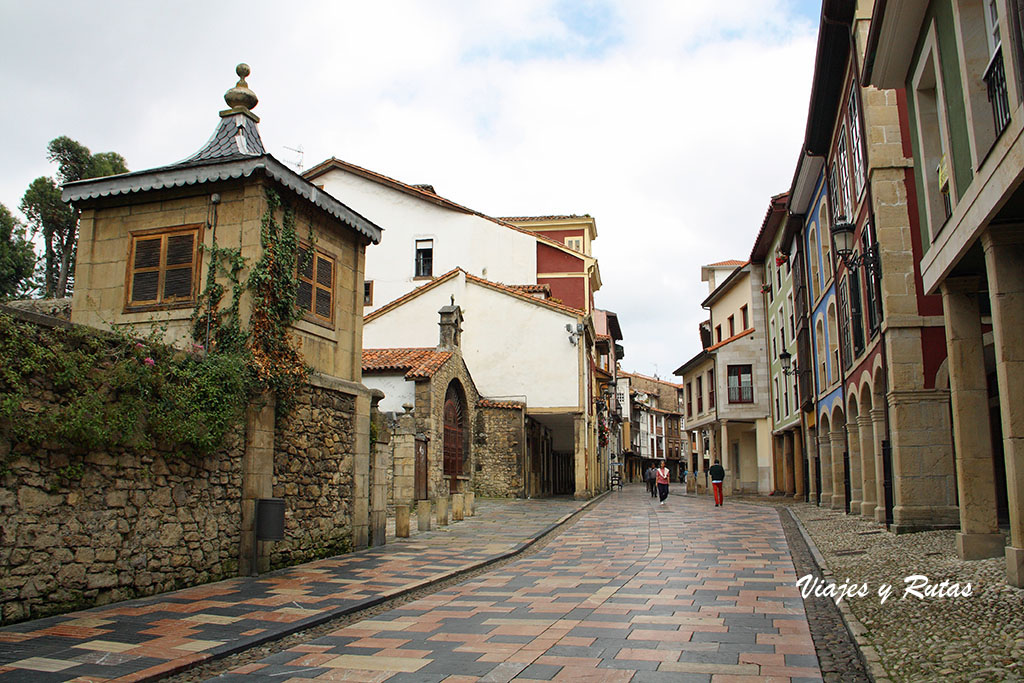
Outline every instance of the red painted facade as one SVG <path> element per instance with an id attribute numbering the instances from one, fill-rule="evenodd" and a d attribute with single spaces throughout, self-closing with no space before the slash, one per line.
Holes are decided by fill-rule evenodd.
<path id="1" fill-rule="evenodd" d="M 559 300 L 566 305 L 583 310 L 589 310 L 585 266 L 584 259 L 565 252 L 551 245 L 538 241 L 537 246 L 537 261 L 538 283 L 550 285 L 552 297 Z M 567 278 L 565 274 L 573 274 Z M 558 273 L 558 277 L 551 276 Z"/>

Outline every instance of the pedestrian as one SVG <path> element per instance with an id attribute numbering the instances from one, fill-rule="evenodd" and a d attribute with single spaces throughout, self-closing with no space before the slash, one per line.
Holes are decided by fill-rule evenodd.
<path id="1" fill-rule="evenodd" d="M 711 479 L 716 507 L 723 505 L 723 493 L 722 486 L 725 474 L 725 471 L 717 458 L 709 469 L 709 474 Z"/>
<path id="2" fill-rule="evenodd" d="M 665 499 L 667 498 L 669 490 L 669 470 L 667 469 L 665 461 L 661 461 L 660 466 L 655 472 L 660 505 L 664 505 Z"/>
<path id="3" fill-rule="evenodd" d="M 688 473 L 685 464 L 682 468 L 681 476 L 680 480 L 683 486 L 682 495 L 686 495 L 688 490 L 687 486 L 688 478 Z"/>
<path id="4" fill-rule="evenodd" d="M 655 489 L 655 474 L 654 469 L 650 466 L 648 466 L 644 473 L 644 478 L 648 491 L 652 498 L 656 496 Z"/>

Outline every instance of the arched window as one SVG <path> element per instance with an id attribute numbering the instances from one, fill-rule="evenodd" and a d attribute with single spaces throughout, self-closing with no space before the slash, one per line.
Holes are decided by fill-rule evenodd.
<path id="1" fill-rule="evenodd" d="M 461 386 L 454 379 L 449 385 L 445 396 L 443 412 L 444 425 L 443 446 L 443 475 L 450 480 L 450 492 L 459 492 L 457 477 L 465 474 L 468 463 L 468 438 L 467 421 L 465 411 L 465 403 Z"/>
<path id="2" fill-rule="evenodd" d="M 813 297 L 815 301 L 819 298 L 821 291 L 821 285 L 819 275 L 819 252 L 817 246 L 817 228 L 816 223 L 812 223 L 808 226 L 809 240 L 808 258 L 810 261 L 810 267 Z"/>
<path id="3" fill-rule="evenodd" d="M 818 385 L 819 389 L 827 385 L 826 358 L 825 348 L 826 344 L 823 319 L 819 318 L 816 324 L 815 345 L 817 359 L 818 373 Z"/>
<path id="4" fill-rule="evenodd" d="M 838 334 L 837 319 L 835 303 L 831 302 L 828 307 L 829 358 L 831 365 L 831 383 L 839 380 L 839 353 Z"/>

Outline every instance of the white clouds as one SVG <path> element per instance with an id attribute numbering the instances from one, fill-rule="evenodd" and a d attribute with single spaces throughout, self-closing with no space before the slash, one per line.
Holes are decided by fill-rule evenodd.
<path id="1" fill-rule="evenodd" d="M 553 2 L 541 0 L 419 2 L 395 0 L 384 3 L 246 3 L 108 3 L 99 15 L 91 5 L 67 5 L 58 16 L 27 4 L 0 4 L 0 20 L 23 28 L 0 48 L 0 83 L 8 97 L 0 125 L 10 139 L 0 171 L 0 201 L 15 208 L 28 182 L 51 169 L 43 158 L 48 140 L 67 133 L 96 151 L 118 150 L 135 170 L 175 161 L 197 149 L 212 131 L 236 62 L 249 61 L 265 145 L 281 159 L 295 158 L 284 146 L 304 145 L 307 166 L 333 155 L 408 182 L 432 182 L 441 194 L 492 215 L 588 212 L 596 217 L 600 236 L 596 245 L 604 281 L 597 304 L 620 313 L 629 369 L 665 376 L 699 349 L 696 327 L 706 291 L 698 273 L 702 262 L 747 257 L 770 196 L 788 188 L 804 129 L 817 23 L 780 0 Z"/>

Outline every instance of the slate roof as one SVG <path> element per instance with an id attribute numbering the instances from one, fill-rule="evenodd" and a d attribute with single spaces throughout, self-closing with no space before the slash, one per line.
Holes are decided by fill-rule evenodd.
<path id="1" fill-rule="evenodd" d="M 367 374 L 405 372 L 405 378 L 411 380 L 428 379 L 434 375 L 453 354 L 449 352 L 438 351 L 434 348 L 386 348 L 382 349 L 364 349 L 362 356 L 362 371 Z"/>
<path id="2" fill-rule="evenodd" d="M 180 162 L 171 166 L 182 166 L 207 161 L 221 161 L 232 159 L 266 155 L 256 122 L 248 116 L 239 113 L 223 118 L 209 141 L 196 153 Z"/>
<path id="3" fill-rule="evenodd" d="M 317 187 L 266 152 L 259 133 L 256 117 L 250 112 L 233 109 L 221 113 L 221 118 L 211 138 L 194 154 L 181 161 L 168 165 L 146 170 L 68 183 L 63 186 L 62 200 L 73 204 L 93 199 L 249 177 L 254 173 L 261 172 L 363 235 L 375 244 L 380 242 L 382 229 L 335 198 Z"/>

